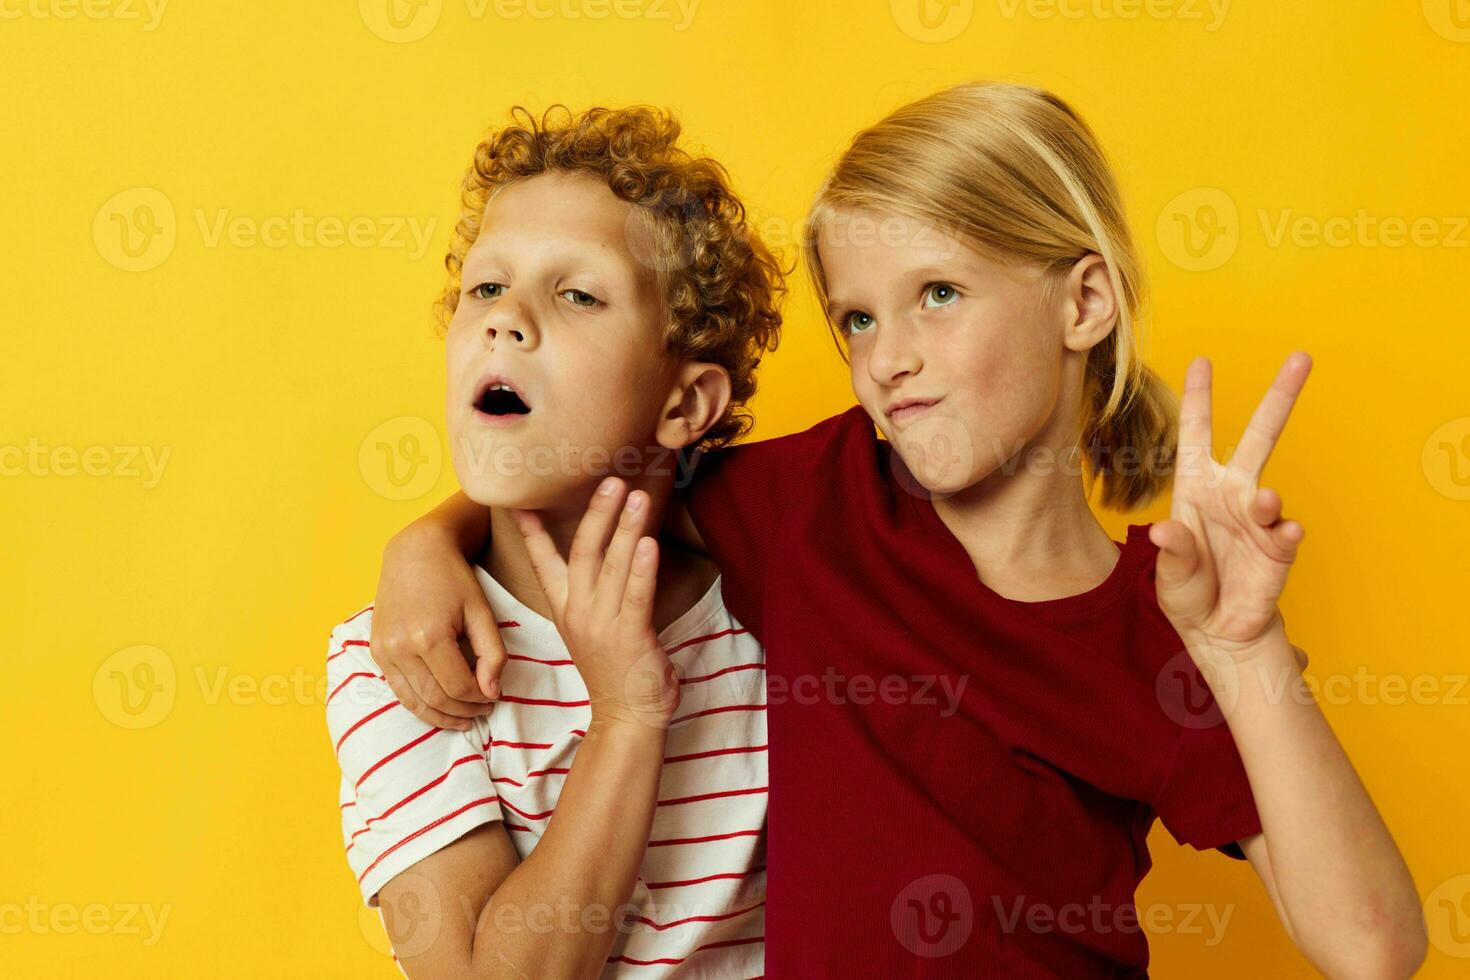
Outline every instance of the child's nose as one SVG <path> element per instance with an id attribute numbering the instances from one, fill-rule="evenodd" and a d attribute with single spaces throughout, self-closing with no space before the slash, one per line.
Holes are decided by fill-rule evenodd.
<path id="1" fill-rule="evenodd" d="M 529 311 L 522 308 L 521 304 L 511 301 L 506 297 L 501 300 L 487 316 L 484 325 L 484 337 L 487 347 L 498 340 L 519 346 L 533 343 L 535 338 L 535 327 L 534 320 Z"/>

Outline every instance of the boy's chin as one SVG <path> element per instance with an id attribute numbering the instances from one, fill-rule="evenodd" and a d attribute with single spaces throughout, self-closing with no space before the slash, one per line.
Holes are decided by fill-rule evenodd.
<path id="1" fill-rule="evenodd" d="M 467 496 L 482 506 L 503 509 L 544 510 L 551 509 L 564 504 L 575 495 L 576 489 L 570 485 L 553 484 L 544 478 L 535 478 L 522 481 L 506 480 L 485 481 L 461 481 L 461 486 Z"/>

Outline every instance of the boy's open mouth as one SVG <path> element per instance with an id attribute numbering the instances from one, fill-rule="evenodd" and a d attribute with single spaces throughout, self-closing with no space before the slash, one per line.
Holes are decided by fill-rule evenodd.
<path id="1" fill-rule="evenodd" d="M 475 410 L 491 417 L 504 417 L 529 414 L 531 409 L 522 396 L 507 380 L 496 378 L 487 378 L 481 382 L 474 403 Z"/>

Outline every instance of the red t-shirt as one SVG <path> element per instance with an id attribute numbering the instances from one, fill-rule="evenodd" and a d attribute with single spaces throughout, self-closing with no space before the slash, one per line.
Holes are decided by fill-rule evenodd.
<path id="1" fill-rule="evenodd" d="M 1145 840 L 1156 815 L 1179 842 L 1241 856 L 1232 843 L 1261 830 L 1251 792 L 1231 735 L 1178 636 L 1155 602 L 1155 554 L 1145 525 L 1131 525 L 1111 576 L 1089 592 L 1039 603 L 1008 600 L 981 583 L 966 553 L 859 406 L 799 434 L 719 451 L 698 462 L 687 506 L 722 573 L 726 605 L 767 646 L 769 756 L 767 974 L 778 980 L 818 977 L 1145 977 L 1149 951 L 1133 903 L 1136 886 L 1151 864 Z"/>

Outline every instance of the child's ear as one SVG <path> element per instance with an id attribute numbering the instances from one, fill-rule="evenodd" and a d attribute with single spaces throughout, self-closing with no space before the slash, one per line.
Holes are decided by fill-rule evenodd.
<path id="1" fill-rule="evenodd" d="M 723 418 L 731 398 L 731 385 L 728 372 L 723 366 L 707 362 L 687 361 L 679 366 L 673 386 L 663 408 L 655 435 L 660 446 L 669 449 L 680 449 L 698 442 L 708 430 Z"/>
<path id="2" fill-rule="evenodd" d="M 1075 263 L 1067 272 L 1061 285 L 1064 337 L 1064 344 L 1068 349 L 1079 352 L 1087 351 L 1107 337 L 1117 324 L 1118 310 L 1118 298 L 1105 260 L 1097 253 L 1089 253 Z"/>

